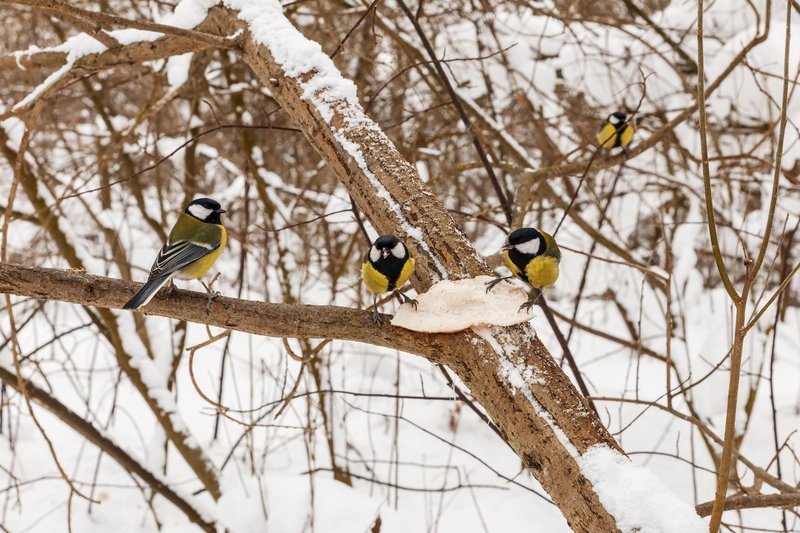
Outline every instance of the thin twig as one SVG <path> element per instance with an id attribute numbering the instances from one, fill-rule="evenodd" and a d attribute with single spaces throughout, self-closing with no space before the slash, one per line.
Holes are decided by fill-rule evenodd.
<path id="1" fill-rule="evenodd" d="M 346 42 L 355 30 L 360 26 L 363 21 L 373 9 L 375 9 L 377 5 L 381 0 L 373 0 L 372 2 L 347 33 L 341 40 L 334 51 L 328 56 L 332 59 L 340 52 Z"/>
<path id="2" fill-rule="evenodd" d="M 420 25 L 418 20 L 412 13 L 403 0 L 397 0 L 398 4 L 414 27 L 421 41 L 444 85 L 456 110 L 468 133 L 480 159 L 484 166 L 503 209 L 508 225 L 512 225 L 512 213 L 510 204 L 502 188 L 485 151 L 468 116 L 463 107 L 444 70 L 429 41 Z"/>
<path id="3" fill-rule="evenodd" d="M 704 0 L 698 0 L 697 9 L 697 20 L 698 72 L 697 103 L 699 117 L 702 169 L 707 220 L 713 256 L 723 285 L 729 296 L 734 303 L 738 302 L 740 298 L 730 279 L 727 269 L 721 254 L 717 230 L 711 185 L 707 131 L 704 56 L 703 21 L 704 11 Z"/>
<path id="4" fill-rule="evenodd" d="M 642 94 L 633 112 L 629 115 L 624 123 L 616 128 L 614 132 L 609 134 L 609 137 L 599 141 L 592 154 L 582 174 L 579 179 L 577 187 L 564 211 L 560 220 L 552 234 L 555 237 L 574 204 L 577 198 L 584 181 L 596 157 L 602 150 L 606 142 L 611 139 L 614 135 L 621 134 L 627 126 L 632 125 L 639 110 L 647 94 L 646 87 L 646 82 L 650 74 L 643 76 L 642 82 L 638 82 L 642 87 Z M 620 162 L 620 172 L 624 166 L 625 160 Z"/>
<path id="5" fill-rule="evenodd" d="M 543 311 L 547 320 L 553 331 L 566 358 L 580 390 L 593 412 L 599 416 L 599 414 L 593 402 L 590 398 L 590 393 L 570 349 L 567 341 L 560 329 L 551 311 L 541 290 L 534 289 L 535 297 L 538 304 Z"/>

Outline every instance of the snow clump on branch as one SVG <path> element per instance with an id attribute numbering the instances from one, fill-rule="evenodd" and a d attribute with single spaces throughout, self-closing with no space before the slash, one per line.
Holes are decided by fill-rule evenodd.
<path id="1" fill-rule="evenodd" d="M 392 325 L 415 331 L 433 333 L 439 332 L 444 333 L 461 331 L 476 326 L 509 326 L 526 322 L 531 319 L 532 315 L 517 310 L 528 298 L 523 289 L 504 283 L 487 293 L 486 282 L 495 279 L 489 276 L 478 277 L 451 281 L 441 281 L 435 284 L 427 291 L 417 296 L 418 307 L 416 311 L 408 304 L 401 305 L 391 322 Z"/>

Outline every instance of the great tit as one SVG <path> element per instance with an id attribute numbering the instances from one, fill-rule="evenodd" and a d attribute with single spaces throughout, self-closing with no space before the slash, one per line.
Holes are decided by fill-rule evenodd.
<path id="1" fill-rule="evenodd" d="M 151 269 L 148 280 L 142 287 L 122 308 L 127 309 L 138 309 L 147 304 L 163 285 L 174 277 L 181 279 L 199 279 L 203 277 L 218 258 L 227 242 L 226 230 L 221 224 L 220 215 L 226 212 L 217 201 L 209 198 L 199 198 L 192 201 L 179 216 L 170 233 L 167 242 L 160 250 Z M 200 281 L 210 295 L 208 305 L 218 293 L 213 293 L 202 280 Z"/>
<path id="2" fill-rule="evenodd" d="M 417 301 L 396 290 L 407 282 L 413 272 L 415 265 L 415 261 L 410 255 L 405 245 L 396 237 L 392 235 L 382 235 L 375 240 L 366 256 L 362 266 L 361 273 L 366 287 L 374 296 L 373 322 L 380 325 L 382 321 L 379 313 L 377 304 L 379 295 L 391 291 L 400 299 L 401 303 L 409 303 L 416 309 Z"/>
<path id="3" fill-rule="evenodd" d="M 502 281 L 516 277 L 529 284 L 535 289 L 541 289 L 553 285 L 559 276 L 559 265 L 561 258 L 560 250 L 554 238 L 550 235 L 538 229 L 523 227 L 512 232 L 509 236 L 506 243 L 502 248 L 504 261 L 514 275 L 493 280 L 487 283 L 487 292 Z M 536 297 L 521 305 L 519 310 L 528 309 L 536 303 Z"/>
<path id="4" fill-rule="evenodd" d="M 612 149 L 620 146 L 627 155 L 627 146 L 631 143 L 634 132 L 634 128 L 630 121 L 626 123 L 627 117 L 625 113 L 618 111 L 609 115 L 605 121 L 601 124 L 597 134 L 597 140 L 602 148 Z"/>

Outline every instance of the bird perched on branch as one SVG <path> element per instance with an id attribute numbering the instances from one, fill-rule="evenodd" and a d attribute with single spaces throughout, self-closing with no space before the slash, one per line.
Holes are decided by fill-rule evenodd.
<path id="1" fill-rule="evenodd" d="M 597 140 L 601 147 L 609 150 L 620 146 L 627 156 L 627 146 L 631 143 L 634 132 L 634 128 L 624 112 L 618 111 L 609 115 L 605 121 L 601 124 L 597 134 Z"/>
<path id="2" fill-rule="evenodd" d="M 127 309 L 138 309 L 147 304 L 163 285 L 169 281 L 173 289 L 172 278 L 185 279 L 201 279 L 216 261 L 226 245 L 226 230 L 221 224 L 220 215 L 226 212 L 217 201 L 209 198 L 200 198 L 192 201 L 179 216 L 170 233 L 167 242 L 160 250 L 151 269 L 148 280 L 142 287 L 122 308 Z M 214 292 L 201 280 L 209 295 L 207 309 L 218 292 Z"/>
<path id="3" fill-rule="evenodd" d="M 499 282 L 516 277 L 527 283 L 537 290 L 553 285 L 559 276 L 559 265 L 561 258 L 560 250 L 554 238 L 550 235 L 540 230 L 534 228 L 524 227 L 516 230 L 511 233 L 502 249 L 505 262 L 507 266 L 512 272 L 512 276 L 502 277 L 487 283 L 487 292 L 491 291 Z M 528 310 L 536 303 L 538 295 L 520 306 L 520 310 L 524 309 Z"/>
<path id="4" fill-rule="evenodd" d="M 410 298 L 398 290 L 409 278 L 413 272 L 415 265 L 415 261 L 410 255 L 405 245 L 396 237 L 392 235 L 384 235 L 377 238 L 372 245 L 362 265 L 361 273 L 366 287 L 374 296 L 373 322 L 380 325 L 382 321 L 378 309 L 378 295 L 391 291 L 397 296 L 401 303 L 409 303 L 416 309 L 417 301 Z"/>

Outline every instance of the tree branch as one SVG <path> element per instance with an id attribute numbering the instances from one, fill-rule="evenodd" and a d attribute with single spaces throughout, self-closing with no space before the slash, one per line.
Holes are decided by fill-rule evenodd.
<path id="1" fill-rule="evenodd" d="M 206 532 L 213 533 L 217 531 L 213 523 L 209 521 L 191 504 L 109 438 L 105 436 L 89 422 L 43 390 L 37 387 L 28 380 L 25 384 L 26 394 L 35 402 L 46 409 L 72 428 L 86 439 L 94 444 L 115 461 L 128 472 L 137 476 L 150 486 L 155 492 L 161 495 L 185 513 L 189 520 L 201 527 Z M 0 382 L 19 391 L 19 384 L 15 375 L 4 368 L 0 366 Z"/>
<path id="2" fill-rule="evenodd" d="M 37 9 L 41 9 L 54 16 L 58 16 L 62 13 L 68 16 L 84 20 L 95 26 L 94 32 L 101 32 L 109 26 L 116 26 L 160 33 L 167 35 L 172 35 L 205 44 L 209 46 L 224 48 L 231 47 L 234 42 L 223 37 L 196 30 L 177 27 L 148 21 L 134 20 L 111 14 L 83 9 L 62 0 L 0 0 L 4 4 L 16 4 L 30 6 Z"/>
<path id="3" fill-rule="evenodd" d="M 319 93 L 321 87 L 346 83 L 324 53 L 314 58 L 315 69 L 287 76 L 297 65 L 284 65 L 271 53 L 270 46 L 281 47 L 282 43 L 270 39 L 306 39 L 284 17 L 276 2 L 265 3 L 259 22 L 268 19 L 271 32 L 259 31 L 256 37 L 246 31 L 242 56 L 287 114 L 300 128 L 378 231 L 395 234 L 407 244 L 418 263 L 411 283 L 421 292 L 442 278 L 457 279 L 491 273 L 487 265 L 440 202 L 379 127 L 365 113 L 354 98 L 331 98 L 331 94 Z M 605 508 L 578 464 L 581 454 L 595 446 L 620 448 L 551 356 L 529 325 L 487 329 L 482 338 L 474 335 L 451 335 L 452 345 L 444 344 L 438 358 L 455 372 L 507 438 L 511 446 L 557 504 L 575 531 L 615 531 L 616 521 Z M 532 373 L 541 378 L 516 385 L 506 372 Z M 231 25 L 239 24 L 239 14 L 231 12 Z"/>
<path id="4" fill-rule="evenodd" d="M 370 312 L 353 308 L 260 302 L 222 297 L 215 298 L 208 313 L 205 309 L 208 298 L 206 293 L 176 290 L 170 295 L 161 290 L 145 308 L 146 314 L 187 321 L 259 335 L 286 338 L 327 338 L 372 344 L 423 355 L 435 362 L 440 362 L 437 353 L 444 349 L 444 345 L 450 346 L 457 335 L 417 333 L 388 325 L 381 327 L 374 324 Z M 82 272 L 0 263 L 0 293 L 9 293 L 14 295 L 110 309 L 120 309 L 140 287 L 140 283 L 86 274 Z"/>
<path id="5" fill-rule="evenodd" d="M 104 70 L 118 65 L 140 63 L 166 58 L 215 46 L 207 42 L 171 35 L 167 35 L 153 41 L 141 41 L 118 47 L 108 49 L 99 53 L 85 55 L 77 59 L 71 68 L 38 95 L 38 97 L 18 108 L 0 114 L 0 119 L 27 111 L 37 101 L 59 90 L 88 72 Z M 0 69 L 22 69 L 35 68 L 58 69 L 66 63 L 68 55 L 65 51 L 45 50 L 30 53 L 20 52 L 0 57 Z M 219 31 L 219 18 L 210 15 L 197 29 Z M 217 37 L 224 40 L 226 47 L 234 47 L 237 41 L 225 38 Z"/>
<path id="6" fill-rule="evenodd" d="M 800 506 L 800 494 L 756 494 L 754 495 L 746 495 L 727 498 L 724 502 L 724 510 L 734 510 L 772 507 L 776 508 L 791 507 Z M 701 517 L 705 517 L 711 514 L 714 503 L 713 501 L 709 501 L 696 506 L 696 510 Z"/>

